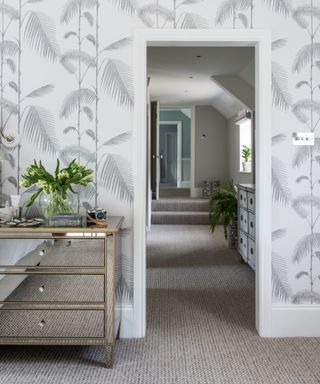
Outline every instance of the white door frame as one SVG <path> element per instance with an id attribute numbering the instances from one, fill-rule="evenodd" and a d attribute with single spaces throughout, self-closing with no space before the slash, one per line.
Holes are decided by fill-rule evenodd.
<path id="1" fill-rule="evenodd" d="M 133 147 L 134 157 L 133 161 L 134 173 L 134 215 L 133 219 L 134 229 L 134 279 L 133 322 L 134 327 L 133 336 L 144 337 L 146 332 L 146 224 L 147 156 L 147 128 L 146 124 L 147 106 L 147 46 L 178 46 L 186 47 L 190 46 L 213 47 L 219 46 L 238 47 L 255 47 L 255 56 L 256 124 L 257 128 L 255 141 L 256 145 L 256 288 L 256 329 L 261 336 L 271 336 L 272 304 L 271 265 L 271 216 L 272 202 L 271 179 L 271 33 L 267 30 L 243 29 L 173 30 L 169 29 L 163 30 L 144 29 L 135 31 L 134 44 L 134 80 L 135 98 Z"/>
<path id="2" fill-rule="evenodd" d="M 182 177 L 182 127 L 182 122 L 180 121 L 161 121 L 160 119 L 159 123 L 159 127 L 162 125 L 176 125 L 177 129 L 177 187 L 181 189 Z M 158 140 L 160 143 L 160 127 L 159 130 L 159 135 Z"/>

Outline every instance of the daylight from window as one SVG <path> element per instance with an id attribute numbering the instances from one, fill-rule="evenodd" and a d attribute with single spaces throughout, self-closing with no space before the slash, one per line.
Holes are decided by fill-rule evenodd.
<path id="1" fill-rule="evenodd" d="M 251 124 L 251 120 L 247 119 L 244 123 L 243 121 L 239 126 L 239 134 L 240 152 L 239 150 L 240 155 L 240 159 L 239 166 L 240 172 L 245 172 L 249 173 L 251 172 L 252 160 L 252 141 Z"/>

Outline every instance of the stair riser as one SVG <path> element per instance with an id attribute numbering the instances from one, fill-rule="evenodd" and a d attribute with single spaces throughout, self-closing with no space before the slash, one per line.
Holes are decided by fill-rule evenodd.
<path id="1" fill-rule="evenodd" d="M 152 210 L 153 212 L 170 211 L 174 212 L 181 211 L 185 212 L 186 211 L 197 212 L 195 211 L 204 212 L 208 212 L 209 210 L 209 201 L 206 200 L 202 201 L 167 201 L 160 200 L 158 201 L 153 201 L 152 204 Z"/>
<path id="2" fill-rule="evenodd" d="M 152 214 L 151 222 L 152 224 L 163 225 L 173 224 L 174 225 L 209 225 L 209 214 L 201 215 L 194 213 L 196 214 L 175 215 L 163 213 L 164 214 Z"/>

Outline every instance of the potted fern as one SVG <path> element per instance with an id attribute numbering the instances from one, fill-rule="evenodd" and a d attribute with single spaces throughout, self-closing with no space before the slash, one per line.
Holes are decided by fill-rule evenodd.
<path id="1" fill-rule="evenodd" d="M 237 195 L 235 187 L 233 183 L 230 181 L 215 190 L 210 200 L 209 208 L 210 222 L 210 226 L 213 233 L 216 228 L 216 226 L 222 223 L 224 227 L 224 234 L 230 248 L 235 248 L 237 243 Z"/>
<path id="2" fill-rule="evenodd" d="M 243 172 L 251 172 L 251 154 L 252 154 L 251 150 L 252 149 L 245 145 L 243 145 L 242 148 L 242 160 L 243 160 L 242 164 L 242 168 Z"/>

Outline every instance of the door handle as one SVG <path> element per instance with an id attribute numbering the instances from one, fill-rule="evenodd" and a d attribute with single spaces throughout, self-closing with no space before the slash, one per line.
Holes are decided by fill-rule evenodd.
<path id="1" fill-rule="evenodd" d="M 163 155 L 153 155 L 153 157 L 152 155 L 153 159 L 163 159 Z"/>

